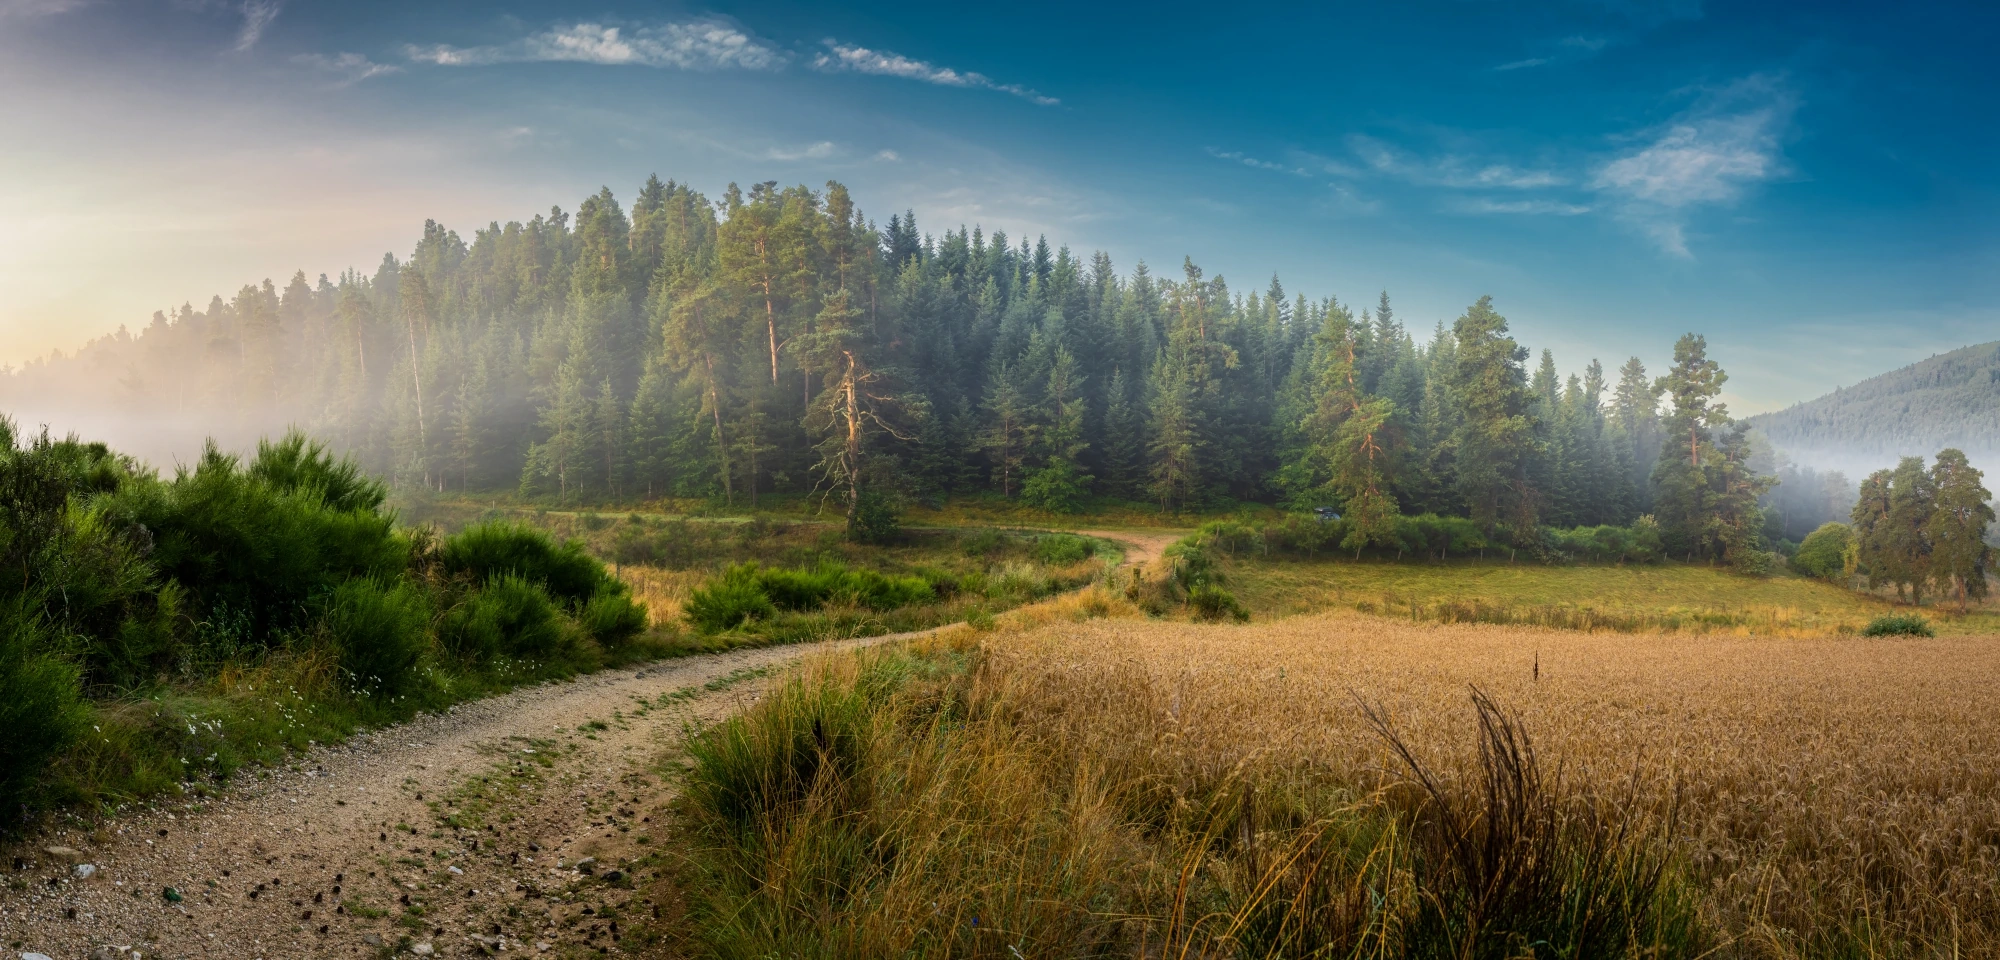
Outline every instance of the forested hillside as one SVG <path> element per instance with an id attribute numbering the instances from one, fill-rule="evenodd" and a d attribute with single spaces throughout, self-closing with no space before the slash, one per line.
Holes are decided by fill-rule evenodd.
<path id="1" fill-rule="evenodd" d="M 1857 476 L 1892 465 L 1905 456 L 1927 456 L 1942 448 L 1962 449 L 1975 465 L 1990 464 L 2000 455 L 2000 341 L 1971 346 L 1933 357 L 1781 411 L 1754 416 L 1748 420 L 1776 446 L 1800 463 L 1848 471 Z"/>
<path id="2" fill-rule="evenodd" d="M 1469 516 L 1491 531 L 1628 522 L 1649 511 L 1708 550 L 1755 535 L 1755 497 L 1768 486 L 1745 468 L 1749 447 L 1715 398 L 1723 378 L 1698 337 L 1683 338 L 1668 376 L 1653 380 L 1635 357 L 1610 374 L 1595 359 L 1565 375 L 1546 349 L 1536 363 L 1485 298 L 1450 326 L 1413 334 L 1398 320 L 1388 293 L 1363 308 L 1288 292 L 1274 276 L 1261 290 L 1240 291 L 1188 261 L 1167 276 L 972 226 L 927 235 L 905 214 L 877 229 L 841 187 L 731 186 L 718 201 L 653 177 L 626 212 L 608 189 L 565 211 L 477 229 L 469 240 L 433 221 L 406 260 L 387 255 L 375 272 L 245 286 L 231 298 L 155 314 L 149 325 L 0 377 L 0 402 L 32 427 L 39 417 L 92 430 L 155 456 L 209 432 L 235 443 L 297 423 L 401 485 L 439 490 L 506 490 L 573 503 L 696 495 L 746 506 L 769 494 L 822 493 L 851 517 L 871 504 L 973 494 L 1018 498 L 1058 511 L 1113 497 L 1176 510 L 1235 499 L 1341 508 L 1364 539 L 1405 513 Z"/>

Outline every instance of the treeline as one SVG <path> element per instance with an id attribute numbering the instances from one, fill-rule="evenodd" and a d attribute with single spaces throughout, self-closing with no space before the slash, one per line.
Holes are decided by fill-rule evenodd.
<path id="1" fill-rule="evenodd" d="M 1531 545 L 1542 527 L 1621 525 L 1655 514 L 1669 554 L 1734 560 L 1761 553 L 1769 478 L 1751 468 L 1751 441 L 1715 399 L 1724 378 L 1696 335 L 1681 339 L 1666 375 L 1654 379 L 1635 357 L 1611 374 L 1595 361 L 1565 376 L 1548 350 L 1533 358 L 1487 298 L 1421 336 L 1405 328 L 1386 293 L 1367 309 L 1291 293 L 1277 281 L 1244 293 L 1186 261 L 1175 277 L 1157 277 L 1142 263 L 1122 275 L 1109 259 L 966 227 L 932 236 L 903 214 L 877 230 L 837 182 L 821 190 L 761 183 L 711 201 L 686 185 L 651 178 L 627 212 L 606 189 L 577 208 L 477 230 L 470 240 L 431 222 L 408 259 L 387 256 L 375 272 L 243 287 L 234 298 L 157 314 L 143 332 L 101 339 L 72 359 L 36 363 L 8 378 L 16 399 L 200 423 L 211 432 L 296 421 L 400 484 L 437 490 L 509 490 L 572 502 L 699 496 L 750 506 L 766 495 L 818 494 L 860 526 L 899 503 L 973 494 L 1017 498 L 1054 510 L 1078 510 L 1098 498 L 1149 501 L 1173 512 L 1231 500 L 1331 508 L 1344 515 L 1346 549 L 1385 543 L 1400 515 L 1468 517 L 1488 539 Z"/>
<path id="2" fill-rule="evenodd" d="M 1845 466 L 1864 472 L 1861 466 L 1895 462 L 1900 456 L 1953 448 L 1981 461 L 2000 451 L 2000 342 L 1975 345 L 1940 354 L 1791 407 L 1751 418 L 1756 428 L 1798 458 L 1822 467 Z"/>
<path id="3" fill-rule="evenodd" d="M 212 449 L 195 464 L 166 479 L 99 444 L 16 436 L 0 417 L 0 730 L 0 830 L 18 823 L 17 810 L 155 792 L 345 733 L 358 724 L 388 721 L 529 678 L 586 669 L 634 652 L 647 615 L 596 559 L 529 528 L 478 525 L 448 539 L 395 526 L 384 485 L 297 434 L 264 446 L 247 463 Z M 225 674 L 252 692 L 265 686 L 265 697 L 233 695 Z"/>
<path id="4" fill-rule="evenodd" d="M 1805 573 L 1826 577 L 1865 575 L 1870 589 L 1892 587 L 1900 597 L 1916 603 L 1929 591 L 1957 600 L 1962 609 L 1970 600 L 1986 597 L 1993 549 L 1985 540 L 1995 516 L 1981 471 L 1973 468 L 1962 451 L 1946 448 L 1930 467 L 1919 457 L 1904 457 L 1895 469 L 1874 472 L 1862 484 L 1851 515 L 1852 524 L 1828 523 L 1803 540 L 1793 564 Z"/>

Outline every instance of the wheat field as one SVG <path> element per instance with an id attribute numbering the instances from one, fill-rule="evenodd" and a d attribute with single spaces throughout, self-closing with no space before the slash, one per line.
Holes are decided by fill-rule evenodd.
<path id="1" fill-rule="evenodd" d="M 1546 764 L 1567 781 L 1651 818 L 1670 818 L 1673 848 L 1701 891 L 1704 923 L 1734 956 L 1873 955 L 1997 956 L 2000 945 L 2000 644 L 1992 637 L 1878 640 L 1586 633 L 1486 625 L 1430 625 L 1333 612 L 1242 626 L 1209 626 L 1126 619 L 1054 623 L 982 639 L 987 672 L 1036 738 L 1105 771 L 1199 784 L 1254 771 L 1262 782 L 1385 784 L 1397 776 L 1392 755 L 1363 721 L 1362 703 L 1382 707 L 1411 744 L 1448 769 L 1463 769 L 1475 719 L 1469 692 L 1476 685 L 1521 719 Z"/>

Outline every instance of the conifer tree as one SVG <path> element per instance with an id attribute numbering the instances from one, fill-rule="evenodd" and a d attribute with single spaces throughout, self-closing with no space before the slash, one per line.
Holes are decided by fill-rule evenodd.
<path id="1" fill-rule="evenodd" d="M 1504 522 L 1516 539 L 1530 536 L 1539 522 L 1540 494 L 1529 481 L 1528 465 L 1535 452 L 1532 400 L 1523 366 L 1529 352 L 1509 337 L 1506 319 L 1492 309 L 1491 297 L 1483 297 L 1454 323 L 1455 363 L 1450 373 L 1451 395 L 1460 420 L 1452 439 L 1456 489 L 1470 516 L 1491 535 Z"/>

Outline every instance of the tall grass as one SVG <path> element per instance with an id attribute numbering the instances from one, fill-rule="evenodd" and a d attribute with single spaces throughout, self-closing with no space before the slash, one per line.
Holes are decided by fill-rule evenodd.
<path id="1" fill-rule="evenodd" d="M 1172 751 L 1150 751 L 1110 739 L 962 636 L 918 647 L 821 662 L 739 716 L 696 737 L 680 811 L 696 846 L 680 884 L 697 899 L 687 933 L 698 953 L 726 957 L 990 956 L 1295 957 L 1692 957 L 1702 947 L 1693 908 L 1658 826 L 1546 773 L 1517 721 L 1482 695 L 1474 775 L 1460 778 L 1423 761 L 1380 713 L 1376 730 L 1406 758 L 1409 788 L 1365 774 L 1243 764 L 1188 769 Z"/>

